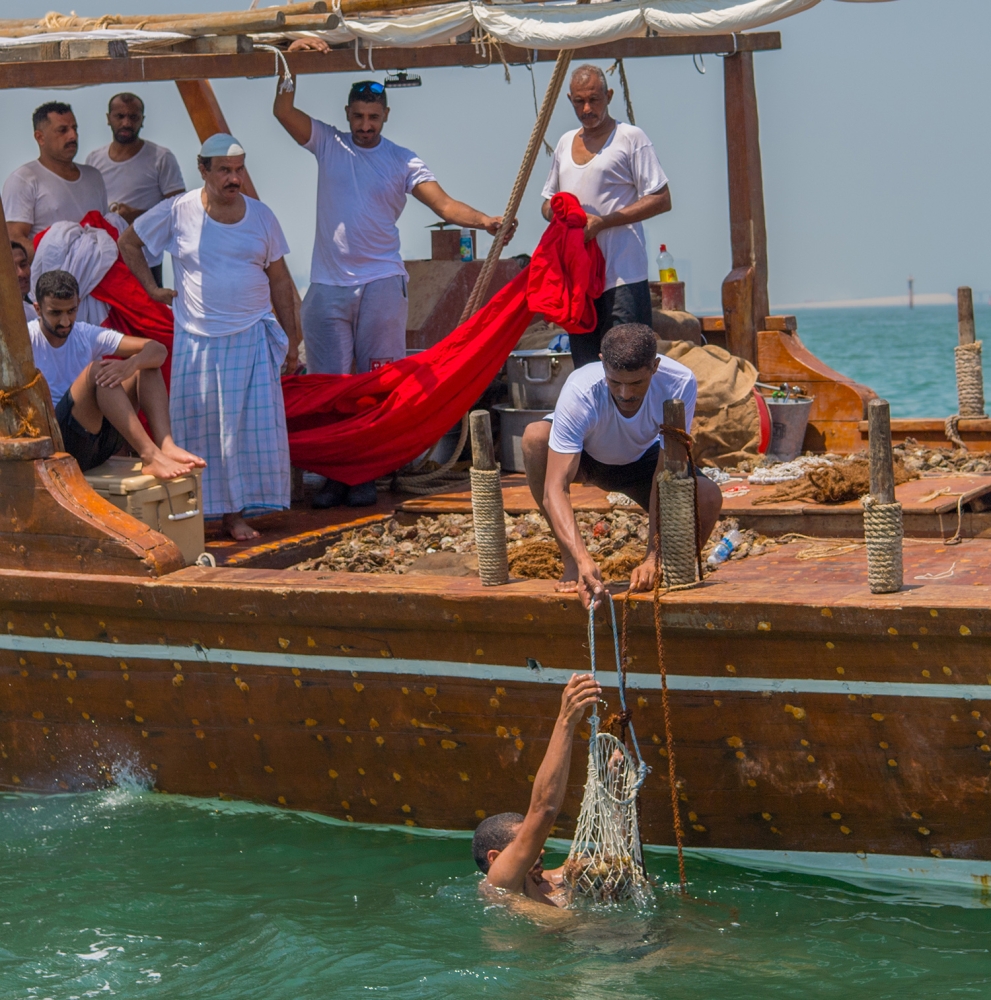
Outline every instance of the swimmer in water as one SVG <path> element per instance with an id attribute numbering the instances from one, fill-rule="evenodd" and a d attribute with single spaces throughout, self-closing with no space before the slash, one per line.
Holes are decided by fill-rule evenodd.
<path id="1" fill-rule="evenodd" d="M 482 884 L 483 892 L 521 896 L 537 903 L 561 908 L 569 905 L 569 891 L 563 880 L 561 868 L 545 872 L 542 863 L 545 842 L 556 820 L 564 799 L 569 774 L 574 730 L 587 709 L 599 700 L 601 688 L 591 674 L 574 674 L 562 692 L 560 710 L 543 760 L 535 777 L 527 814 L 501 813 L 483 820 L 476 829 L 471 845 L 475 861 L 486 876 Z"/>

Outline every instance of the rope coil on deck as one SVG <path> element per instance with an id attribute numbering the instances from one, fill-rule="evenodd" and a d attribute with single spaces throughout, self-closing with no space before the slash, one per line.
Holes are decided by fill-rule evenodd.
<path id="1" fill-rule="evenodd" d="M 861 499 L 864 510 L 864 526 L 868 563 L 868 582 L 871 593 L 892 593 L 901 589 L 903 581 L 903 562 L 902 553 L 903 531 L 902 506 L 897 502 L 886 504 L 879 503 L 873 496 L 867 495 Z"/>
<path id="2" fill-rule="evenodd" d="M 663 470 L 658 477 L 658 501 L 660 512 L 660 535 L 664 586 L 668 588 L 691 586 L 697 582 L 696 517 L 696 483 L 694 478 L 677 478 L 668 470 Z"/>
<path id="3" fill-rule="evenodd" d="M 484 587 L 508 583 L 508 564 L 504 508 L 501 487 L 501 470 L 480 470 L 472 468 L 470 472 L 473 519 L 480 578 Z"/>
<path id="4" fill-rule="evenodd" d="M 985 404 L 983 384 L 982 357 L 982 341 L 976 341 L 972 343 L 959 345 L 954 348 L 959 413 L 959 417 L 985 417 Z"/>

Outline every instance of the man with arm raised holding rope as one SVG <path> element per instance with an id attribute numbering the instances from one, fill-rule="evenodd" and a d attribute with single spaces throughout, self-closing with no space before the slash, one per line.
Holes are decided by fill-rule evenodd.
<path id="1" fill-rule="evenodd" d="M 526 816 L 516 813 L 501 813 L 483 820 L 476 830 L 472 843 L 473 857 L 485 876 L 483 891 L 499 891 L 524 896 L 538 903 L 559 907 L 568 906 L 569 892 L 563 881 L 562 869 L 544 871 L 542 864 L 545 843 L 557 819 L 567 788 L 575 729 L 588 707 L 596 705 L 602 690 L 592 674 L 574 674 L 562 692 L 560 710 L 543 760 L 534 780 L 530 803 Z"/>

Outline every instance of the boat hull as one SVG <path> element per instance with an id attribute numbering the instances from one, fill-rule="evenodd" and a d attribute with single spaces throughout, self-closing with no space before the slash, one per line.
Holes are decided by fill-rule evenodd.
<path id="1" fill-rule="evenodd" d="M 588 665 L 584 614 L 574 597 L 554 594 L 546 582 L 530 580 L 487 592 L 472 579 L 404 578 L 191 568 L 157 581 L 62 574 L 0 574 L 4 630 L 0 638 L 0 787 L 37 791 L 85 790 L 109 783 L 121 767 L 142 772 L 163 792 L 250 799 L 362 822 L 470 830 L 485 814 L 524 809 L 555 718 L 563 679 Z M 984 609 L 877 600 L 822 607 L 794 587 L 788 598 L 765 599 L 744 581 L 748 602 L 735 601 L 733 585 L 668 596 L 663 614 L 682 815 L 688 846 L 703 849 L 828 852 L 991 861 L 991 748 L 987 746 L 989 678 Z M 630 698 L 644 756 L 653 769 L 643 791 L 643 836 L 652 845 L 674 842 L 651 602 L 637 597 L 629 607 Z M 555 834 L 569 837 L 579 805 L 586 753 L 580 738 L 575 745 L 569 791 Z M 609 709 L 617 708 L 610 634 L 600 621 L 598 647 Z"/>

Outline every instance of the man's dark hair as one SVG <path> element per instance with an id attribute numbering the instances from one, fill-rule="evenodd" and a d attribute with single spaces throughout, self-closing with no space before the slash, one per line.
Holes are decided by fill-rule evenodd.
<path id="1" fill-rule="evenodd" d="M 211 169 L 213 157 L 204 157 L 197 154 L 197 164 L 205 170 L 210 171 Z"/>
<path id="2" fill-rule="evenodd" d="M 72 108 L 70 104 L 64 102 L 54 101 L 49 101 L 38 106 L 34 111 L 32 117 L 32 121 L 34 130 L 38 130 L 41 126 L 47 122 L 49 114 L 65 114 L 72 113 Z"/>
<path id="3" fill-rule="evenodd" d="M 108 103 L 108 114 L 112 109 L 112 105 L 117 99 L 126 104 L 137 103 L 140 107 L 143 116 L 145 110 L 144 101 L 137 95 L 130 92 L 121 92 L 111 97 Z"/>
<path id="4" fill-rule="evenodd" d="M 487 818 L 481 822 L 475 831 L 472 842 L 472 851 L 475 862 L 483 873 L 487 873 L 489 869 L 487 854 L 491 850 L 503 851 L 515 838 L 516 829 L 524 819 L 523 815 L 513 812 L 505 812 Z"/>
<path id="5" fill-rule="evenodd" d="M 638 371 L 651 366 L 657 354 L 657 343 L 653 329 L 643 324 L 629 323 L 613 327 L 603 336 L 600 349 L 603 363 L 606 367 L 629 372 Z"/>
<path id="6" fill-rule="evenodd" d="M 10 243 L 12 251 L 19 250 L 24 253 L 26 257 L 30 256 L 27 249 L 24 244 L 15 240 L 11 240 Z"/>
<path id="7" fill-rule="evenodd" d="M 41 306 L 46 297 L 52 297 L 61 300 L 67 300 L 79 295 L 79 286 L 74 276 L 63 270 L 53 270 L 44 273 L 38 278 L 35 288 L 35 301 Z"/>
<path id="8" fill-rule="evenodd" d="M 383 87 L 380 93 L 376 93 L 368 89 L 365 85 L 367 81 L 352 86 L 347 101 L 348 106 L 357 101 L 365 103 L 380 103 L 384 109 L 388 107 L 387 93 Z"/>

